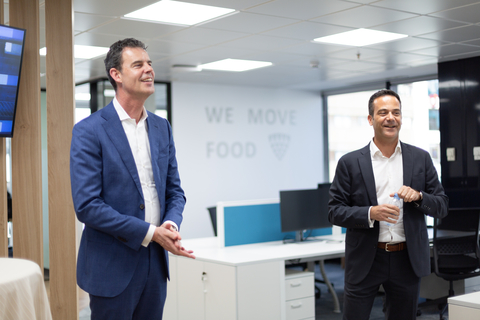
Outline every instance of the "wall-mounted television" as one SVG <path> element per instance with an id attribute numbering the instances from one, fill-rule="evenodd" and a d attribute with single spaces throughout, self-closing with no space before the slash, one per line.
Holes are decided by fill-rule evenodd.
<path id="1" fill-rule="evenodd" d="M 0 24 L 0 137 L 12 137 L 13 133 L 18 96 L 18 92 L 23 56 L 25 40 L 25 30 Z"/>

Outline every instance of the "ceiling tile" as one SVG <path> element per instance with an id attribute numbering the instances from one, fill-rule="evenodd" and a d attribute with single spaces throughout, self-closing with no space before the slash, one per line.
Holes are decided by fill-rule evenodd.
<path id="1" fill-rule="evenodd" d="M 480 8 L 480 3 L 475 4 L 466 6 L 452 9 L 431 14 L 433 16 L 440 17 L 446 19 L 458 21 L 466 23 L 480 23 L 480 14 L 479 16 Z"/>
<path id="2" fill-rule="evenodd" d="M 430 33 L 443 30 L 458 27 L 466 25 L 462 23 L 436 18 L 434 17 L 422 16 L 412 18 L 385 24 L 372 28 L 376 30 L 383 31 L 405 34 L 411 36 L 415 36 L 423 34 Z"/>
<path id="3" fill-rule="evenodd" d="M 89 30 L 106 23 L 108 22 L 112 22 L 118 18 L 113 17 L 109 16 L 104 16 L 89 14 L 79 13 L 75 13 L 74 16 L 74 30 L 78 32 L 88 31 Z"/>
<path id="4" fill-rule="evenodd" d="M 413 51 L 415 53 L 433 56 L 439 57 L 448 56 L 456 54 L 462 54 L 474 52 L 479 51 L 479 47 L 460 44 L 448 44 L 446 45 L 429 48 Z"/>
<path id="5" fill-rule="evenodd" d="M 422 35 L 420 38 L 424 38 L 442 41 L 453 42 L 458 42 L 467 41 L 471 39 L 476 39 L 480 34 L 480 26 L 476 25 L 467 26 L 451 29 L 441 31 Z"/>
<path id="6" fill-rule="evenodd" d="M 140 33 L 143 38 L 154 38 L 170 34 L 174 32 L 179 31 L 186 28 L 184 27 L 162 24 L 147 22 L 138 21 L 126 19 L 119 19 L 109 23 L 105 24 L 95 28 L 91 32 L 114 35 L 116 35 L 121 39 L 129 37 L 138 37 Z"/>
<path id="7" fill-rule="evenodd" d="M 295 39 L 312 40 L 316 38 L 321 37 L 352 30 L 351 28 L 346 28 L 344 27 L 325 24 L 314 22 L 305 21 L 265 32 L 262 34 L 280 37 L 285 37 Z"/>
<path id="8" fill-rule="evenodd" d="M 478 0 L 415 0 L 384 0 L 373 3 L 372 5 L 386 8 L 404 11 L 413 13 L 422 14 L 427 14 L 449 9 L 466 5 L 478 2 Z"/>
<path id="9" fill-rule="evenodd" d="M 362 6 L 321 17 L 313 20 L 318 22 L 351 27 L 354 28 L 370 28 L 379 25 L 399 20 L 411 18 L 417 16 L 413 14 L 376 7 Z"/>
<path id="10" fill-rule="evenodd" d="M 129 0 L 116 0 L 112 1 L 92 0 L 74 0 L 74 4 L 73 4 L 75 12 L 92 13 L 101 15 L 114 16 L 121 16 L 149 5 L 158 2 L 158 0 L 137 0 L 133 1 Z"/>
<path id="11" fill-rule="evenodd" d="M 266 15 L 270 15 L 282 17 L 297 18 L 295 19 L 307 20 L 355 7 L 359 6 L 359 4 L 352 3 L 334 0 L 297 0 L 293 1 L 289 0 L 278 0 L 276 1 L 271 1 L 259 6 L 257 6 L 249 10 L 251 12 L 261 13 Z"/>
<path id="12" fill-rule="evenodd" d="M 302 40 L 298 40 L 292 39 L 260 35 L 254 35 L 227 42 L 223 43 L 222 46 L 231 47 L 241 48 L 245 49 L 254 48 L 257 50 L 262 51 L 278 50 L 279 49 L 284 48 L 298 44 L 303 42 Z"/>
<path id="13" fill-rule="evenodd" d="M 369 46 L 371 48 L 386 50 L 390 51 L 403 52 L 413 51 L 425 48 L 428 48 L 445 44 L 445 43 L 440 41 L 413 37 L 409 37 L 401 39 L 395 41 L 391 41 L 377 44 Z"/>
<path id="14" fill-rule="evenodd" d="M 188 0 L 187 2 L 191 3 L 207 5 L 233 9 L 238 10 L 245 10 L 249 8 L 257 6 L 272 0 Z"/>
<path id="15" fill-rule="evenodd" d="M 283 52 L 296 54 L 310 56 L 323 56 L 328 55 L 332 53 L 341 51 L 345 50 L 345 46 L 336 45 L 332 45 L 321 43 L 316 43 L 309 41 L 303 43 L 285 48 L 278 49 L 279 52 Z"/>
<path id="16" fill-rule="evenodd" d="M 157 38 L 162 40 L 177 41 L 181 42 L 198 44 L 209 45 L 221 44 L 221 43 L 244 37 L 249 35 L 247 33 L 243 33 L 230 31 L 219 30 L 207 28 L 199 27 L 189 27 L 191 28 L 186 28 L 174 33 L 164 36 Z"/>
<path id="17" fill-rule="evenodd" d="M 241 13 L 234 14 L 227 17 L 203 24 L 202 26 L 207 28 L 241 32 L 246 33 L 258 33 L 288 25 L 298 22 L 299 20 L 283 18 L 260 14 L 239 12 Z"/>

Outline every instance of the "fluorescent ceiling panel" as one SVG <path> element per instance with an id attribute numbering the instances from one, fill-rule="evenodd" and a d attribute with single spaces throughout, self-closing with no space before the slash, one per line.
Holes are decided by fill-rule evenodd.
<path id="1" fill-rule="evenodd" d="M 109 48 L 103 47 L 99 47 L 80 45 L 74 45 L 74 57 L 78 59 L 90 59 L 98 57 L 106 54 L 109 50 Z M 46 46 L 40 49 L 40 55 L 42 56 L 46 56 L 47 50 Z"/>
<path id="2" fill-rule="evenodd" d="M 144 20 L 162 23 L 180 25 L 194 25 L 235 13 L 237 12 L 233 9 L 204 5 L 175 1 L 163 0 L 127 14 L 123 17 L 134 19 Z"/>
<path id="3" fill-rule="evenodd" d="M 258 61 L 249 60 L 229 59 L 221 60 L 205 64 L 198 66 L 203 69 L 209 70 L 228 71 L 233 71 L 238 72 L 250 70 L 265 67 L 272 65 L 272 62 Z"/>
<path id="4" fill-rule="evenodd" d="M 333 35 L 317 38 L 312 41 L 317 42 L 344 45 L 361 47 L 383 42 L 395 40 L 407 37 L 407 35 L 395 33 L 374 30 L 366 29 L 361 28 L 354 30 Z"/>

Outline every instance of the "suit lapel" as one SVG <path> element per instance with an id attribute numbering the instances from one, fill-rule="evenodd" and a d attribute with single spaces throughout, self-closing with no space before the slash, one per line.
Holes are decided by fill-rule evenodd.
<path id="1" fill-rule="evenodd" d="M 360 155 L 358 161 L 360 169 L 364 182 L 368 197 L 372 205 L 378 205 L 376 193 L 376 189 L 375 184 L 373 169 L 370 152 L 370 145 L 369 145 L 360 150 Z"/>
<path id="2" fill-rule="evenodd" d="M 139 192 L 143 198 L 143 194 L 135 162 L 129 143 L 122 125 L 117 113 L 114 108 L 113 103 L 111 103 L 102 109 L 102 117 L 106 120 L 103 124 L 104 129 L 106 133 L 110 139 L 113 145 L 117 150 L 125 166 L 130 174 L 136 185 Z"/>
<path id="3" fill-rule="evenodd" d="M 403 173 L 403 185 L 407 186 L 411 186 L 412 181 L 413 169 L 413 157 L 412 153 L 410 149 L 406 144 L 402 143 L 401 144 L 402 151 Z"/>

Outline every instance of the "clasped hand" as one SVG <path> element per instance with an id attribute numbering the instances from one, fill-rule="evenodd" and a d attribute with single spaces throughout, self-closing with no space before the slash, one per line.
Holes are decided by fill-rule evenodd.
<path id="1" fill-rule="evenodd" d="M 385 221 L 389 223 L 396 224 L 399 218 L 400 210 L 397 206 L 390 204 L 381 204 L 383 205 L 373 206 L 370 211 L 370 218 L 374 220 L 381 221 Z M 422 199 L 420 192 L 406 186 L 403 186 L 396 192 L 398 195 L 404 202 L 409 202 L 418 201 Z M 389 197 L 393 197 L 395 193 L 391 193 Z"/>
<path id="2" fill-rule="evenodd" d="M 160 245 L 166 250 L 176 255 L 184 256 L 190 258 L 195 259 L 195 257 L 192 250 L 186 250 L 181 244 L 181 237 L 179 232 L 174 229 L 170 223 L 167 222 L 156 228 L 152 240 L 156 242 Z"/>

